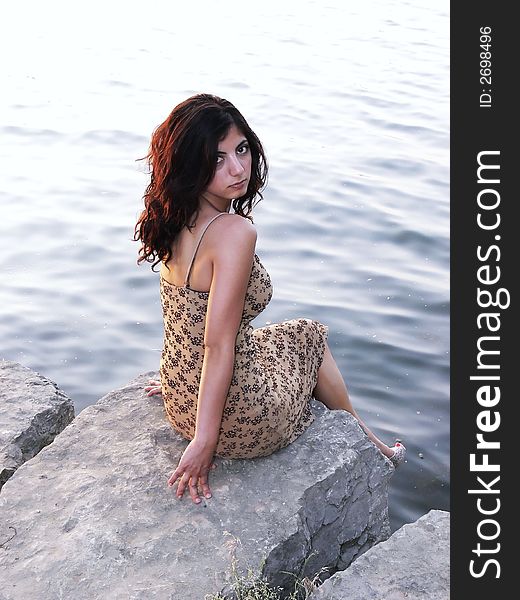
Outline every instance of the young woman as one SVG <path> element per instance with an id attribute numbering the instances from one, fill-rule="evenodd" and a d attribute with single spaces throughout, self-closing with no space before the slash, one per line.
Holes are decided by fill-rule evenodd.
<path id="1" fill-rule="evenodd" d="M 171 487 L 178 479 L 177 494 L 181 499 L 187 486 L 193 502 L 200 502 L 199 487 L 206 498 L 211 497 L 208 476 L 214 457 L 249 458 L 267 455 L 295 441 L 315 419 L 308 404 L 312 396 L 333 410 L 346 410 L 356 417 L 369 438 L 396 465 L 404 459 L 405 447 L 399 443 L 390 448 L 378 439 L 359 418 L 350 401 L 347 389 L 327 343 L 328 327 L 315 320 L 301 318 L 254 329 L 249 322 L 263 311 L 272 297 L 271 279 L 255 251 L 257 235 L 251 215 L 255 197 L 260 201 L 267 178 L 267 163 L 261 143 L 239 111 L 229 101 L 207 94 L 196 95 L 179 104 L 153 134 L 147 159 L 152 177 L 144 195 L 145 207 L 135 227 L 135 240 L 141 241 L 138 262 L 153 262 L 152 269 L 160 263 L 160 287 L 164 321 L 164 344 L 160 367 L 160 381 L 149 381 L 148 395 L 162 393 L 166 414 L 174 429 L 190 441 L 168 482 Z"/>

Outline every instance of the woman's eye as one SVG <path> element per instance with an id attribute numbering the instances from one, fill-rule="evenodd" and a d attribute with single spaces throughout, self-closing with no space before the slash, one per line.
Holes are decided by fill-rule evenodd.
<path id="1" fill-rule="evenodd" d="M 249 149 L 249 145 L 245 144 L 238 149 L 238 153 L 241 154 L 246 154 Z"/>

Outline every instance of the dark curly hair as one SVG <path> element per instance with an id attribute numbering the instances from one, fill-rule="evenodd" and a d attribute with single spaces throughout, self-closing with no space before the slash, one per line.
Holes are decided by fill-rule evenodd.
<path id="1" fill-rule="evenodd" d="M 250 215 L 253 207 L 263 198 L 261 191 L 266 186 L 268 170 L 267 162 L 261 142 L 236 107 L 227 100 L 208 94 L 198 94 L 187 99 L 175 107 L 168 117 L 153 133 L 148 154 L 140 160 L 147 160 L 151 179 L 143 197 L 145 206 L 135 226 L 134 241 L 142 241 L 137 264 L 146 261 L 152 263 L 152 270 L 161 261 L 167 262 L 172 256 L 171 245 L 183 227 L 193 228 L 193 216 L 199 213 L 199 199 L 213 178 L 216 170 L 219 142 L 225 138 L 231 126 L 235 125 L 246 138 L 250 146 L 252 162 L 251 174 L 246 193 L 232 202 L 235 213 L 254 221 Z M 253 204 L 256 195 L 259 199 Z"/>

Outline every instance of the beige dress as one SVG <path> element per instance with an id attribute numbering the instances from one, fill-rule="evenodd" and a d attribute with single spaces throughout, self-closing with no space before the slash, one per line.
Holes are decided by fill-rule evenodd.
<path id="1" fill-rule="evenodd" d="M 235 345 L 235 364 L 229 391 L 224 407 L 216 454 L 221 457 L 238 458 L 250 458 L 268 455 L 289 444 L 302 434 L 314 419 L 309 404 L 323 357 L 329 328 L 317 321 L 306 318 L 298 318 L 254 329 L 250 322 L 265 309 L 272 297 L 271 278 L 255 253 L 245 300 L 244 307 Z M 189 275 L 199 245 L 208 226 L 223 213 L 218 213 L 206 226 L 200 236 L 188 269 L 184 286 L 177 286 L 161 278 L 160 287 L 164 321 L 164 346 L 161 358 L 160 371 L 163 399 L 167 417 L 174 429 L 187 439 L 194 438 L 199 385 L 204 355 L 204 332 L 209 292 L 200 292 L 189 287 Z"/>

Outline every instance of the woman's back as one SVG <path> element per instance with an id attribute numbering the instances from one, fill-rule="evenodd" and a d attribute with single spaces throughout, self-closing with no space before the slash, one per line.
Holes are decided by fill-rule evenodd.
<path id="1" fill-rule="evenodd" d="M 251 227 L 250 222 L 239 216 L 227 213 L 204 213 L 199 214 L 191 230 L 186 226 L 182 229 L 171 246 L 172 255 L 170 259 L 161 265 L 161 276 L 169 283 L 179 287 L 188 285 L 195 290 L 209 292 L 213 276 L 213 262 L 216 254 L 224 244 L 233 244 L 233 239 L 230 230 L 230 224 L 237 228 L 237 220 L 246 221 L 240 227 Z"/>

